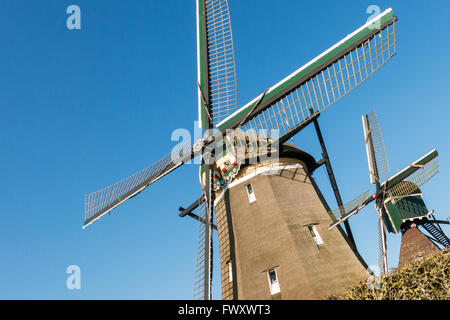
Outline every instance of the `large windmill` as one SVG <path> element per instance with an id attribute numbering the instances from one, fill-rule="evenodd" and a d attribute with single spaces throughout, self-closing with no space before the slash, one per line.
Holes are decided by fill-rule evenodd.
<path id="1" fill-rule="evenodd" d="M 399 268 L 419 257 L 438 251 L 438 245 L 445 247 L 450 246 L 450 242 L 439 224 L 449 224 L 448 221 L 437 220 L 434 216 L 434 210 L 427 210 L 420 187 L 438 173 L 438 152 L 433 150 L 389 178 L 389 164 L 386 152 L 382 133 L 375 110 L 362 117 L 364 136 L 368 162 L 370 182 L 376 186 L 376 191 L 372 195 L 367 192 L 345 205 L 346 215 L 339 217 L 340 212 L 334 210 L 337 220 L 329 227 L 332 228 L 348 219 L 374 200 L 376 210 L 378 214 L 379 246 L 380 267 L 386 275 L 388 271 L 387 256 L 386 230 L 391 233 L 402 234 Z M 426 230 L 428 235 L 418 230 L 419 226 Z"/>
<path id="2" fill-rule="evenodd" d="M 201 157 L 200 176 L 202 195 L 186 209 L 180 208 L 180 216 L 191 216 L 199 221 L 199 242 L 194 293 L 197 299 L 211 299 L 213 230 L 217 230 L 219 241 L 223 299 L 318 298 L 326 294 L 337 292 L 367 277 L 366 265 L 357 252 L 348 222 L 344 222 L 346 232 L 339 226 L 329 232 L 328 225 L 332 222 L 331 211 L 311 175 L 319 167 L 325 164 L 341 215 L 345 212 L 317 119 L 322 112 L 369 78 L 396 54 L 396 19 L 391 8 L 372 19 L 302 67 L 261 94 L 241 108 L 237 109 L 234 53 L 229 9 L 227 0 L 196 0 L 197 13 L 198 101 L 199 122 L 205 136 L 193 145 L 179 145 L 168 155 L 145 169 L 109 187 L 87 195 L 85 201 L 85 227 L 144 190 L 150 185 L 194 158 Z M 285 142 L 313 123 L 322 149 L 323 158 L 317 162 L 311 155 Z"/>

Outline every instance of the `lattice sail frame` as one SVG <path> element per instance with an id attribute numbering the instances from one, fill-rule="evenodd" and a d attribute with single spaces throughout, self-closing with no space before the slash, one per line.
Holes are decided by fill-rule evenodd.
<path id="1" fill-rule="evenodd" d="M 263 95 L 259 96 L 217 125 L 219 129 L 226 129 L 247 115 L 246 123 L 241 127 L 245 130 L 254 129 L 280 129 L 280 136 L 287 133 L 295 127 L 303 123 L 311 116 L 312 112 L 321 112 L 339 100 L 370 77 L 393 57 L 396 53 L 396 18 L 393 18 L 393 12 L 390 8 L 377 18 L 380 22 L 384 20 L 386 25 L 360 44 L 353 38 L 364 37 L 360 34 L 367 34 L 372 22 L 368 23 L 304 66 L 268 90 L 261 104 L 271 100 L 289 87 L 298 83 L 294 88 L 251 116 L 248 116 L 257 102 Z M 333 61 L 308 78 L 303 80 L 313 68 L 320 68 L 320 62 L 328 60 Z M 339 56 L 339 50 L 348 51 L 336 60 L 332 54 Z M 298 78 L 300 82 L 296 82 Z"/>
<path id="2" fill-rule="evenodd" d="M 379 218 L 377 223 L 378 239 L 378 244 L 377 242 L 378 248 L 378 267 L 380 271 L 384 274 L 386 274 L 386 271 L 384 265 L 385 265 L 386 253 L 386 246 L 385 227 L 383 221 L 379 216 Z"/>
<path id="3" fill-rule="evenodd" d="M 310 108 L 315 112 L 321 112 L 336 102 L 363 82 L 374 73 L 392 57 L 389 49 L 395 49 L 395 44 L 388 44 L 389 41 L 385 41 L 380 44 L 376 43 L 376 35 L 365 45 L 359 46 L 315 76 L 286 96 L 273 104 L 266 110 L 251 120 L 243 126 L 244 130 L 261 128 L 270 129 L 280 129 L 280 136 L 286 133 L 299 124 L 303 122 L 311 116 Z M 379 51 L 383 55 L 376 54 Z M 390 38 L 388 37 L 382 39 L 385 40 Z M 370 54 L 373 52 L 375 57 Z M 389 30 L 388 26 L 385 30 Z"/>
<path id="4" fill-rule="evenodd" d="M 182 165 L 181 158 L 186 152 L 190 152 L 190 143 L 179 144 L 171 153 L 144 169 L 110 186 L 92 193 L 85 195 L 85 223 L 84 228 L 125 201 L 141 192 L 151 184 L 178 167 Z"/>
<path id="5" fill-rule="evenodd" d="M 379 180 L 380 184 L 386 180 L 390 172 L 390 168 L 386 150 L 382 132 L 378 119 L 376 111 L 372 110 L 367 116 L 369 127 L 370 133 L 372 140 L 373 151 L 375 158 L 378 176 L 377 179 Z"/>
<path id="6" fill-rule="evenodd" d="M 370 191 L 368 190 L 363 193 L 352 200 L 345 204 L 344 205 L 344 211 L 345 213 L 349 213 L 354 210 L 358 208 L 361 204 L 365 200 L 370 196 Z M 342 218 L 341 213 L 339 208 L 335 208 L 337 209 L 332 210 L 332 214 L 338 219 Z"/>
<path id="7" fill-rule="evenodd" d="M 204 94 L 209 93 L 208 99 L 210 104 L 208 112 L 206 112 L 202 95 L 199 91 L 199 122 L 201 127 L 205 127 L 205 118 L 211 116 L 213 125 L 215 125 L 234 112 L 237 108 L 237 92 L 235 59 L 231 23 L 229 6 L 227 0 L 197 0 L 198 17 L 198 72 L 199 82 Z M 205 17 L 202 16 L 202 12 L 205 12 Z M 204 89 L 208 86 L 208 90 Z"/>
<path id="8" fill-rule="evenodd" d="M 228 1 L 224 0 L 211 0 L 206 2 L 207 8 L 207 26 L 210 74 L 211 114 L 213 118 L 213 124 L 218 123 L 232 113 L 237 109 L 237 102 L 236 98 L 237 94 L 236 77 L 235 60 L 230 15 Z"/>
<path id="9" fill-rule="evenodd" d="M 193 300 L 206 300 L 208 297 L 205 296 L 205 292 L 204 288 L 208 279 L 206 275 L 207 274 L 205 265 L 207 257 L 205 253 L 206 247 L 206 233 L 207 224 L 204 222 L 207 221 L 207 205 L 206 200 L 199 205 L 198 211 L 198 216 L 200 217 L 200 221 L 198 223 L 198 238 L 197 253 L 195 267 L 195 274 L 194 285 Z"/>
<path id="10" fill-rule="evenodd" d="M 412 183 L 399 183 L 388 189 L 386 193 L 388 197 L 392 198 L 394 202 L 400 201 L 403 198 L 411 194 L 418 188 L 419 188 L 437 174 L 439 171 L 438 156 L 430 161 L 421 168 L 404 180 Z"/>

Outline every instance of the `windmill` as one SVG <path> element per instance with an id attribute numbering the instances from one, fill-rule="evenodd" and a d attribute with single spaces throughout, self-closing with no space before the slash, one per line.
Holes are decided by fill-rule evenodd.
<path id="1" fill-rule="evenodd" d="M 433 215 L 435 210 L 429 211 L 426 207 L 420 187 L 438 173 L 438 152 L 433 150 L 388 179 L 389 165 L 382 133 L 375 110 L 362 117 L 365 143 L 371 184 L 375 184 L 376 192 L 371 195 L 368 191 L 345 206 L 346 215 L 340 217 L 329 227 L 332 228 L 356 214 L 373 200 L 378 214 L 379 246 L 380 267 L 386 275 L 388 271 L 387 258 L 386 230 L 395 234 L 402 233 L 402 241 L 399 266 L 402 266 L 408 262 L 413 261 L 417 252 L 431 253 L 437 250 L 438 244 L 444 247 L 450 246 L 450 241 L 439 225 L 448 223 L 448 221 L 438 221 Z M 420 225 L 430 235 L 419 234 L 417 229 Z M 409 232 L 415 232 L 416 236 L 405 236 Z M 414 248 L 407 243 L 414 239 Z M 337 209 L 333 212 L 337 215 Z"/>
<path id="2" fill-rule="evenodd" d="M 349 223 L 344 221 L 345 233 L 340 226 L 328 232 L 331 211 L 311 175 L 318 167 L 325 165 L 341 214 L 345 212 L 318 121 L 322 112 L 361 84 L 388 62 L 396 53 L 396 19 L 391 8 L 375 17 L 296 71 L 237 110 L 235 61 L 229 8 L 227 0 L 196 0 L 198 79 L 197 83 L 199 123 L 205 136 L 193 144 L 180 144 L 162 159 L 133 175 L 111 186 L 85 196 L 85 228 L 169 173 L 197 157 L 201 158 L 199 176 L 203 192 L 200 197 L 185 209 L 180 207 L 180 217 L 189 216 L 199 221 L 199 239 L 194 296 L 199 299 L 211 299 L 213 231 L 217 229 L 219 240 L 223 299 L 248 299 L 283 298 L 317 298 L 363 279 L 368 275 L 364 263 L 356 250 Z M 322 150 L 323 159 L 316 161 L 311 155 L 286 143 L 309 124 L 314 124 Z M 255 219 L 246 218 L 247 213 L 255 214 Z M 297 256 L 303 250 L 305 257 Z"/>

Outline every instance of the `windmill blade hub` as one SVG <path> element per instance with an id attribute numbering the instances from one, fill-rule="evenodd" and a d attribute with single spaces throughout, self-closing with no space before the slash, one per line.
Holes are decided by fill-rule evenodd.
<path id="1" fill-rule="evenodd" d="M 196 152 L 196 153 L 201 151 L 205 145 L 205 143 L 204 139 L 200 139 L 198 140 L 194 143 L 193 148 L 194 152 Z"/>

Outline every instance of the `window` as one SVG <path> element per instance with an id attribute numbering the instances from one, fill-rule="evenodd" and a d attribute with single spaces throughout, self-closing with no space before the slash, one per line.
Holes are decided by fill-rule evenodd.
<path id="1" fill-rule="evenodd" d="M 267 275 L 269 283 L 269 287 L 270 289 L 271 295 L 274 295 L 280 292 L 280 288 L 277 276 L 276 270 L 274 268 L 267 270 Z"/>
<path id="2" fill-rule="evenodd" d="M 229 282 L 232 282 L 233 280 L 232 265 L 230 260 L 228 263 L 228 268 Z"/>
<path id="3" fill-rule="evenodd" d="M 250 203 L 252 203 L 256 201 L 256 199 L 253 188 L 251 184 L 247 184 L 246 187 L 248 198 Z"/>
<path id="4" fill-rule="evenodd" d="M 317 231 L 316 226 L 314 225 L 309 225 L 308 228 L 313 238 L 317 245 L 319 245 L 323 244 L 323 240 L 322 239 Z"/>

